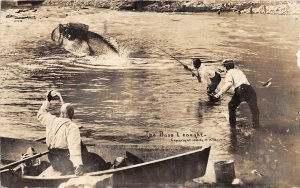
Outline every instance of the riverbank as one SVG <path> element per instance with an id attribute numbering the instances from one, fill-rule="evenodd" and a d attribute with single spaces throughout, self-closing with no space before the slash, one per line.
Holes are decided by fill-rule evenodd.
<path id="1" fill-rule="evenodd" d="M 161 12 L 215 12 L 219 14 L 223 12 L 234 12 L 238 14 L 266 14 L 289 15 L 296 15 L 300 14 L 300 3 L 282 2 L 277 2 L 276 4 L 264 3 L 230 3 L 211 3 L 203 1 L 192 0 L 188 1 L 177 1 L 173 0 L 167 1 L 158 1 L 154 0 L 150 1 L 136 1 L 114 0 L 50 0 L 46 0 L 42 5 L 53 6 L 53 5 L 60 6 L 90 6 L 100 8 L 104 8 L 117 10 L 138 11 Z"/>

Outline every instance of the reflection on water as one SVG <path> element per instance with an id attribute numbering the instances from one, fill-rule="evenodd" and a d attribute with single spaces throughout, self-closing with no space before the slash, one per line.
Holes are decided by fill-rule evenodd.
<path id="1" fill-rule="evenodd" d="M 174 60 L 157 48 L 162 48 L 171 53 L 190 66 L 192 57 L 200 57 L 208 66 L 212 64 L 218 66 L 222 59 L 231 58 L 238 60 L 238 66 L 243 69 L 258 93 L 262 124 L 279 127 L 283 124 L 289 126 L 295 124 L 294 118 L 299 107 L 299 73 L 296 67 L 295 57 L 299 27 L 299 21 L 291 17 L 238 15 L 188 14 L 163 14 L 122 12 L 94 9 L 75 11 L 68 8 L 40 7 L 36 13 L 37 20 L 25 20 L 18 22 L 3 17 L 12 10 L 4 10 L 1 16 L 1 42 L 0 51 L 2 65 L 0 69 L 0 112 L 1 136 L 28 138 L 35 138 L 44 135 L 44 129 L 37 121 L 35 116 L 47 90 L 56 89 L 62 93 L 64 100 L 75 104 L 75 121 L 84 126 L 82 132 L 83 138 L 94 142 L 160 144 L 212 145 L 211 161 L 230 159 L 237 148 L 242 148 L 245 143 L 245 134 L 232 134 L 227 123 L 227 104 L 230 96 L 226 95 L 217 103 L 209 103 L 206 93 L 206 87 L 199 83 Z M 50 39 L 50 33 L 57 24 L 78 21 L 89 25 L 91 31 L 117 38 L 125 53 L 120 57 L 77 57 L 56 46 Z M 180 143 L 175 143 L 165 137 L 147 138 L 145 131 L 155 132 L 162 131 L 169 133 L 203 133 L 208 139 L 204 142 L 199 141 Z M 249 129 L 249 113 L 246 106 L 241 106 L 246 111 L 239 111 L 239 127 Z M 260 86 L 259 81 L 263 81 L 271 77 L 273 84 L 267 89 Z M 53 105 L 53 113 L 58 114 L 58 103 Z"/>

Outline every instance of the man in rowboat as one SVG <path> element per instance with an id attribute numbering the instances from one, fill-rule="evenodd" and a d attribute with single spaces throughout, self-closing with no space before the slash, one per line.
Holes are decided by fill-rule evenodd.
<path id="1" fill-rule="evenodd" d="M 202 79 L 207 86 L 207 93 L 209 96 L 213 94 L 215 94 L 215 90 L 216 90 L 221 80 L 221 76 L 218 72 L 213 70 L 214 69 L 209 68 L 203 64 L 199 58 L 195 58 L 194 60 L 193 58 L 193 63 L 194 67 L 197 71 L 198 77 L 202 78 Z"/>
<path id="2" fill-rule="evenodd" d="M 49 91 L 47 95 L 46 99 L 40 108 L 37 114 L 38 119 L 46 128 L 46 143 L 49 149 L 48 157 L 51 164 L 54 169 L 60 171 L 65 174 L 69 174 L 73 172 L 77 175 L 82 175 L 84 172 L 82 154 L 87 153 L 87 149 L 82 145 L 80 135 L 79 128 L 72 120 L 74 114 L 74 110 L 73 106 L 69 103 L 63 103 L 60 109 L 60 117 L 56 117 L 49 112 L 50 102 L 55 98 L 53 97 L 61 96 L 58 92 L 54 93 L 53 91 Z M 61 100 L 62 103 L 62 97 Z"/>

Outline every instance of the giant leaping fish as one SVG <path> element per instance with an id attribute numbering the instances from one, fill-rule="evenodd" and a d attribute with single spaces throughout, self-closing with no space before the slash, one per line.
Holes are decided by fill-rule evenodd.
<path id="1" fill-rule="evenodd" d="M 70 23 L 66 24 L 59 24 L 52 32 L 51 36 L 52 40 L 56 42 L 60 46 L 64 47 L 68 51 L 78 56 L 96 56 L 108 54 L 119 54 L 119 50 L 109 41 L 102 36 L 96 33 L 89 31 L 88 28 L 89 26 L 84 24 L 78 23 Z"/>

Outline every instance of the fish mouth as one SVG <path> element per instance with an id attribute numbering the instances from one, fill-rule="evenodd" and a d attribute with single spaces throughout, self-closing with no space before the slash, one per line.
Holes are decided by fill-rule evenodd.
<path id="1" fill-rule="evenodd" d="M 65 35 L 65 27 L 61 24 L 60 24 L 52 31 L 51 35 L 51 39 L 55 42 L 58 42 L 56 43 L 60 46 L 62 46 L 63 42 L 63 39 Z"/>
<path id="2" fill-rule="evenodd" d="M 63 42 L 64 37 L 65 38 L 71 41 L 77 39 L 84 40 L 88 40 L 86 32 L 88 31 L 88 26 L 84 24 L 79 24 L 70 23 L 66 24 L 60 24 L 52 31 L 51 35 L 51 39 L 56 42 L 60 46 L 62 46 Z"/>

